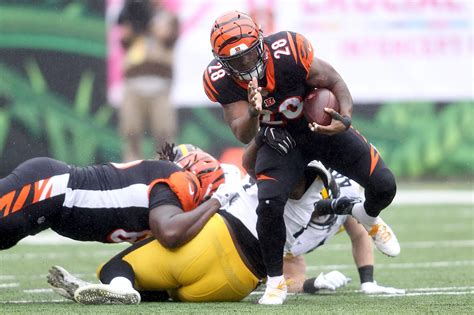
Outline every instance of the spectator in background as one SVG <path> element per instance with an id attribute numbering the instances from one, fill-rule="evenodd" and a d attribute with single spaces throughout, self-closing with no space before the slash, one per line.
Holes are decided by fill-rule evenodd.
<path id="1" fill-rule="evenodd" d="M 165 142 L 173 142 L 176 132 L 176 112 L 170 101 L 170 92 L 172 80 L 173 51 L 179 32 L 179 23 L 177 16 L 161 5 L 161 1 L 131 0 L 126 0 L 117 22 L 122 27 L 122 44 L 125 50 L 124 67 L 124 97 L 120 108 L 119 117 L 120 131 L 124 139 L 123 156 L 124 161 L 130 161 L 143 158 L 142 144 L 147 126 L 151 133 L 157 149 L 161 148 Z"/>

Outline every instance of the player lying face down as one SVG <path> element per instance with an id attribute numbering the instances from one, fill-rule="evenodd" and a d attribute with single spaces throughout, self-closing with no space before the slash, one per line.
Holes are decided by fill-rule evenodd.
<path id="1" fill-rule="evenodd" d="M 204 152 L 189 154 L 186 159 L 180 160 L 181 166 L 169 161 L 159 160 L 141 160 L 123 164 L 119 163 L 78 167 L 48 158 L 35 158 L 22 163 L 8 176 L 0 180 L 0 245 L 0 249 L 8 249 L 25 237 L 50 228 L 59 234 L 76 240 L 112 243 L 127 241 L 135 242 L 151 235 L 162 238 L 165 245 L 176 246 L 184 243 L 193 237 L 221 205 L 214 197 L 200 205 L 203 200 L 207 200 L 223 181 L 223 172 L 216 160 Z M 192 211 L 185 220 L 181 220 L 179 213 Z M 158 215 L 163 217 L 159 221 L 155 220 Z"/>

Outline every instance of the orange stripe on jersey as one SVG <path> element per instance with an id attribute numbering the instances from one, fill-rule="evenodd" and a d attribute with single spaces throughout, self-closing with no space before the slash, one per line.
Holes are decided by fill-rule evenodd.
<path id="1" fill-rule="evenodd" d="M 313 48 L 311 44 L 305 37 L 300 34 L 296 34 L 296 44 L 297 48 L 298 56 L 307 73 L 309 73 L 309 70 L 313 61 L 314 56 L 314 52 Z"/>
<path id="2" fill-rule="evenodd" d="M 208 71 L 206 71 L 205 74 L 205 81 L 210 89 L 212 90 L 214 94 L 218 95 L 219 94 L 217 90 L 215 89 L 211 80 L 210 79 Z"/>
<path id="3" fill-rule="evenodd" d="M 210 79 L 207 69 L 206 70 L 204 74 L 204 78 L 203 83 L 206 95 L 208 96 L 211 101 L 216 102 L 217 102 L 215 95 L 220 95 L 214 87 L 211 80 Z"/>
<path id="4" fill-rule="evenodd" d="M 297 55 L 295 47 L 292 36 L 291 35 L 288 31 L 287 34 L 287 36 L 289 44 L 290 44 L 290 48 L 292 53 L 293 58 L 294 56 L 295 63 L 297 63 Z"/>
<path id="5" fill-rule="evenodd" d="M 266 50 L 269 57 L 268 58 L 266 68 L 266 72 L 267 84 L 265 88 L 264 86 L 264 89 L 271 93 L 272 92 L 274 91 L 275 87 L 275 76 L 273 59 L 271 54 L 269 50 L 265 44 L 265 50 Z"/>
<path id="6" fill-rule="evenodd" d="M 378 153 L 372 145 L 370 145 L 370 150 L 371 164 L 369 176 L 372 175 L 373 172 L 377 164 L 379 159 L 379 155 Z"/>
<path id="7" fill-rule="evenodd" d="M 245 89 L 248 89 L 248 86 L 249 82 L 240 80 L 231 76 L 232 80 L 236 83 L 241 87 Z"/>
<path id="8" fill-rule="evenodd" d="M 39 201 L 42 194 L 48 183 L 50 179 L 49 178 L 44 180 L 41 186 L 40 185 L 40 181 L 35 182 L 34 185 L 34 193 L 33 202 L 31 203 L 35 203 Z"/>
<path id="9" fill-rule="evenodd" d="M 276 179 L 271 177 L 264 174 L 258 174 L 257 176 L 257 180 L 273 180 L 277 181 Z"/>
<path id="10" fill-rule="evenodd" d="M 11 213 L 13 213 L 21 209 L 24 205 L 30 191 L 31 187 L 31 185 L 29 184 L 23 187 L 19 194 L 12 210 Z"/>
<path id="11" fill-rule="evenodd" d="M 204 84 L 204 88 L 205 92 L 209 99 L 213 102 L 217 102 L 217 100 L 214 95 L 211 91 L 206 84 Z"/>
<path id="12" fill-rule="evenodd" d="M 157 179 L 150 184 L 148 190 L 149 195 L 154 186 L 159 183 L 163 183 L 167 184 L 170 188 L 177 196 L 185 212 L 195 209 L 199 204 L 201 200 L 201 194 L 200 185 L 199 181 L 196 176 L 189 172 L 181 171 L 170 174 L 172 175 L 168 178 Z"/>
<path id="13" fill-rule="evenodd" d="M 4 210 L 3 217 L 6 217 L 10 212 L 15 194 L 15 191 L 13 191 L 5 195 L 0 198 L 0 211 Z"/>

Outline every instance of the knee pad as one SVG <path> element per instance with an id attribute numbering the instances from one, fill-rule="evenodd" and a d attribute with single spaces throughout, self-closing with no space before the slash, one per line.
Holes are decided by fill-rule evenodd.
<path id="1" fill-rule="evenodd" d="M 370 215 L 377 214 L 389 205 L 390 205 L 396 194 L 397 189 L 395 179 L 393 174 L 387 167 L 378 172 L 371 175 L 374 176 L 371 181 L 371 185 L 366 190 L 365 195 L 366 197 L 365 208 Z"/>
<path id="2" fill-rule="evenodd" d="M 257 215 L 260 217 L 282 217 L 283 215 L 285 203 L 280 200 L 276 199 L 261 199 L 257 208 Z"/>

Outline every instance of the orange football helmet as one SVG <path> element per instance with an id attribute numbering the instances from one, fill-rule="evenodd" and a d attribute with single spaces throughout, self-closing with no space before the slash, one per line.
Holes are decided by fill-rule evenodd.
<path id="1" fill-rule="evenodd" d="M 238 79 L 247 81 L 251 81 L 252 77 L 263 78 L 267 59 L 267 54 L 264 47 L 263 40 L 263 34 L 259 26 L 247 14 L 237 11 L 231 11 L 217 18 L 213 24 L 210 36 L 210 40 L 214 57 L 221 63 L 225 70 Z"/>
<path id="2" fill-rule="evenodd" d="M 194 151 L 178 160 L 176 163 L 184 169 L 189 171 L 196 175 L 199 180 L 201 185 L 202 199 L 204 201 L 210 198 L 211 196 L 225 180 L 224 172 L 219 161 L 206 152 L 200 151 Z"/>

